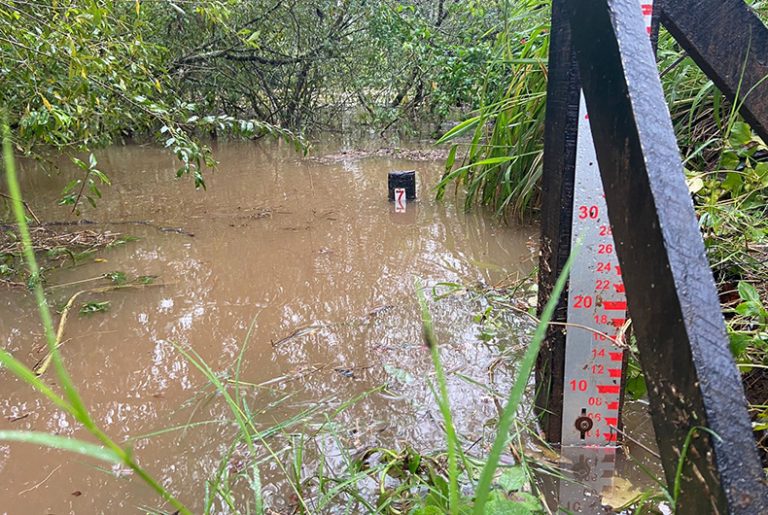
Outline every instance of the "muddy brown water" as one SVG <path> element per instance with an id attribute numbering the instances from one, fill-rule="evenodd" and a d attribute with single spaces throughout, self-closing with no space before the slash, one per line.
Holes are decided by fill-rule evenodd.
<path id="1" fill-rule="evenodd" d="M 260 427 L 272 427 L 313 408 L 319 411 L 275 435 L 275 450 L 283 462 L 290 463 L 289 434 L 310 434 L 327 413 L 356 397 L 362 398 L 334 418 L 335 435 L 353 450 L 378 445 L 401 448 L 408 444 L 424 452 L 444 447 L 438 411 L 427 383 L 433 369 L 422 343 L 419 312 L 414 293 L 415 276 L 431 286 L 448 283 L 481 288 L 513 282 L 531 273 L 536 261 L 536 228 L 505 225 L 480 210 L 465 214 L 452 200 L 436 203 L 430 189 L 442 171 L 442 163 L 356 155 L 328 160 L 305 159 L 278 143 L 222 144 L 215 149 L 220 168 L 207 176 L 207 190 L 194 190 L 190 179 L 174 180 L 175 158 L 158 148 L 134 146 L 116 147 L 99 153 L 99 168 L 108 171 L 114 182 L 96 209 L 85 209 L 82 217 L 100 223 L 99 227 L 138 237 L 138 241 L 102 251 L 80 265 L 50 271 L 48 286 L 72 283 L 118 270 L 130 277 L 153 274 L 160 286 L 87 295 L 81 301 L 110 301 L 110 311 L 89 316 L 70 315 L 61 354 L 94 417 L 117 442 L 129 441 L 140 463 L 197 513 L 202 509 L 205 483 L 226 454 L 235 431 L 225 405 L 199 371 L 178 351 L 177 346 L 194 349 L 221 378 L 230 377 L 250 326 L 252 327 L 239 378 L 252 386 L 242 389 Z M 129 474 L 82 457 L 23 444 L 0 444 L 0 513 L 139 513 L 163 508 L 162 504 L 146 485 Z M 488 393 L 466 381 L 466 377 L 505 392 L 514 371 L 514 356 L 526 343 L 532 325 L 525 316 L 507 317 L 490 339 L 479 336 L 488 325 L 475 316 L 485 308 L 481 298 L 459 292 L 432 304 L 435 326 L 441 343 L 456 424 L 466 442 L 490 440 L 496 409 Z M 6 371 L 0 371 L 0 429 L 28 429 L 92 440 L 80 426 Z M 43 337 L 31 294 L 6 288 L 0 290 L 0 337 L 6 349 L 31 366 L 40 359 Z M 23 188 L 35 211 L 45 220 L 72 220 L 64 208 L 52 207 L 66 179 L 42 174 L 31 163 L 22 163 Z M 419 201 L 397 214 L 386 198 L 387 171 L 416 168 L 419 175 Z M 290 506 L 277 460 L 267 460 L 261 467 L 266 503 L 280 510 Z M 48 290 L 52 305 L 61 306 L 78 290 L 104 284 L 87 282 Z M 325 463 L 340 464 L 341 449 L 325 446 Z M 315 150 L 316 154 L 339 149 L 331 144 Z M 190 428 L 151 435 L 192 423 Z M 45 382 L 55 385 L 52 372 L 47 372 Z M 237 467 L 239 449 L 228 466 Z M 521 292 L 521 303 L 534 294 Z M 384 383 L 387 390 L 369 393 Z"/>

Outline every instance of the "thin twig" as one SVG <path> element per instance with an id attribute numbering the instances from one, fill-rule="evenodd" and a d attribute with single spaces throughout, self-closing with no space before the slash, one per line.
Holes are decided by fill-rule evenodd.
<path id="1" fill-rule="evenodd" d="M 10 287 L 21 288 L 26 288 L 27 286 L 23 283 L 17 282 L 2 278 L 0 278 L 0 284 L 2 284 L 6 285 Z"/>
<path id="2" fill-rule="evenodd" d="M 84 179 L 74 203 L 71 212 L 75 213 L 79 204 L 91 173 L 91 169 L 85 170 L 85 175 Z"/>
<path id="3" fill-rule="evenodd" d="M 626 348 L 628 346 L 621 339 L 619 336 L 613 337 L 603 332 L 585 325 L 579 324 L 578 323 L 564 322 L 550 321 L 549 324 L 550 325 L 579 328 L 580 329 L 586 330 L 600 336 L 604 337 L 609 340 L 618 347 Z M 495 303 L 522 314 L 524 314 L 530 318 L 536 323 L 540 323 L 539 318 L 525 310 L 517 307 L 511 304 L 500 302 Z M 624 327 L 622 327 L 618 334 L 622 335 L 625 331 Z"/>
<path id="4" fill-rule="evenodd" d="M 651 455 L 660 460 L 661 456 L 656 452 L 646 446 L 636 439 L 628 435 L 628 434 L 617 427 L 614 427 L 614 429 L 624 437 L 643 449 Z"/>
<path id="5" fill-rule="evenodd" d="M 40 221 L 34 212 L 31 208 L 26 201 L 22 200 L 22 203 L 24 207 L 29 213 L 35 221 L 37 225 L 41 225 Z M 10 196 L 6 194 L 0 192 L 0 196 L 7 199 L 12 200 L 14 199 Z"/>
<path id="6" fill-rule="evenodd" d="M 91 282 L 95 281 L 108 279 L 104 274 L 99 276 L 66 283 L 59 284 L 48 286 L 48 290 L 65 287 Z"/>
<path id="7" fill-rule="evenodd" d="M 40 482 L 29 488 L 19 492 L 18 495 L 22 495 L 36 489 L 49 480 L 54 473 L 59 470 L 62 466 L 63 465 L 59 465 L 53 469 L 48 475 L 47 477 Z"/>

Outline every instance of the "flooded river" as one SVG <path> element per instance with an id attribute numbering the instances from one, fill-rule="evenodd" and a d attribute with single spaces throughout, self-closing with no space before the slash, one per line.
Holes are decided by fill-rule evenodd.
<path id="1" fill-rule="evenodd" d="M 236 431 L 224 402 L 206 379 L 177 349 L 193 349 L 223 381 L 233 377 L 236 361 L 250 331 L 240 373 L 241 389 L 260 428 L 285 425 L 274 437 L 274 451 L 285 464 L 294 459 L 287 443 L 297 436 L 311 434 L 331 411 L 343 408 L 333 421 L 338 440 L 351 449 L 412 446 L 423 452 L 444 448 L 439 412 L 429 386 L 434 370 L 423 345 L 414 278 L 451 294 L 431 304 L 437 336 L 441 342 L 456 425 L 465 442 L 485 444 L 491 437 L 497 410 L 489 393 L 474 382 L 506 392 L 515 367 L 514 358 L 526 342 L 532 324 L 526 316 L 509 316 L 489 329 L 482 295 L 465 292 L 515 284 L 534 270 L 536 254 L 536 228 L 504 225 L 479 210 L 465 214 L 451 199 L 439 204 L 430 189 L 442 171 L 442 163 L 354 155 L 325 160 L 303 158 L 277 143 L 223 144 L 214 149 L 220 168 L 207 176 L 207 191 L 195 190 L 190 179 L 174 179 L 177 162 L 166 152 L 152 147 L 126 146 L 98 153 L 99 165 L 114 181 L 96 209 L 85 209 L 81 217 L 100 224 L 92 226 L 134 236 L 139 239 L 101 252 L 75 267 L 68 266 L 48 272 L 49 301 L 59 309 L 75 292 L 105 284 L 99 281 L 68 285 L 120 270 L 129 278 L 156 275 L 155 286 L 83 295 L 77 303 L 110 301 L 108 311 L 81 317 L 72 312 L 66 326 L 61 354 L 95 419 L 119 442 L 129 441 L 140 463 L 195 512 L 202 511 L 206 482 L 225 456 Z M 81 457 L 25 444 L 0 444 L 0 513 L 140 513 L 163 509 L 161 501 L 134 476 Z M 30 429 L 91 440 L 82 428 L 5 371 L 0 371 L 0 429 Z M 32 296 L 23 290 L 0 288 L 0 337 L 8 350 L 31 366 L 42 358 L 43 337 Z M 36 214 L 47 221 L 71 220 L 65 209 L 53 205 L 67 179 L 45 176 L 25 162 L 22 186 Z M 420 200 L 398 214 L 387 200 L 387 171 L 417 169 Z M 273 458 L 261 466 L 266 504 L 287 511 L 292 502 L 281 484 L 285 474 Z M 323 447 L 325 463 L 332 468 L 342 452 L 338 442 Z M 517 296 L 522 307 L 534 293 L 523 291 Z M 43 376 L 48 384 L 56 384 L 51 370 Z M 236 467 L 237 449 L 228 466 Z"/>

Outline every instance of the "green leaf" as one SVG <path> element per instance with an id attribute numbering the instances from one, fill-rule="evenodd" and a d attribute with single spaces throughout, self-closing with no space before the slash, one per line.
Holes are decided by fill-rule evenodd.
<path id="1" fill-rule="evenodd" d="M 88 166 L 86 163 L 79 159 L 75 157 L 71 159 L 73 163 L 83 170 L 88 170 Z"/>
<path id="2" fill-rule="evenodd" d="M 740 358 L 749 346 L 752 339 L 750 335 L 740 332 L 734 332 L 729 335 L 729 346 L 732 354 L 736 359 Z"/>
<path id="3" fill-rule="evenodd" d="M 67 185 L 63 188 L 62 193 L 62 195 L 66 194 L 72 191 L 75 187 L 79 185 L 81 181 L 78 179 L 74 179 L 70 181 L 69 181 Z"/>
<path id="4" fill-rule="evenodd" d="M 93 169 L 89 172 L 93 175 L 98 178 L 100 182 L 104 184 L 111 185 L 111 182 L 107 175 L 100 171 L 95 169 Z"/>
<path id="5" fill-rule="evenodd" d="M 251 48 L 258 48 L 259 46 L 259 40 L 261 35 L 260 31 L 254 31 L 245 41 L 247 45 Z"/>
<path id="6" fill-rule="evenodd" d="M 451 129 L 442 136 L 435 144 L 441 144 L 451 140 L 458 137 L 467 131 L 471 129 L 476 126 L 481 119 L 480 115 L 468 119 L 460 123 Z"/>
<path id="7" fill-rule="evenodd" d="M 405 459 L 406 465 L 408 470 L 411 474 L 415 474 L 418 470 L 421 463 L 422 458 L 420 454 L 409 448 L 407 451 Z"/>
<path id="8" fill-rule="evenodd" d="M 743 147 L 750 143 L 752 139 L 752 135 L 750 127 L 745 122 L 735 122 L 732 127 L 729 137 L 729 143 L 734 147 Z"/>
<path id="9" fill-rule="evenodd" d="M 449 152 L 448 156 L 446 160 L 445 167 L 446 173 L 451 171 L 455 162 L 456 154 L 458 145 L 452 145 Z"/>
<path id="10" fill-rule="evenodd" d="M 527 476 L 524 470 L 521 466 L 515 466 L 505 470 L 497 480 L 498 485 L 502 487 L 507 492 L 519 491 L 527 482 Z"/>
<path id="11" fill-rule="evenodd" d="M 538 512 L 542 511 L 542 506 L 539 498 L 532 494 L 528 492 L 518 492 L 512 496 L 513 500 L 517 501 L 518 503 L 523 505 L 533 512 Z"/>
<path id="12" fill-rule="evenodd" d="M 768 163 L 764 162 L 760 162 L 755 165 L 754 170 L 756 177 L 762 182 L 764 186 L 768 186 Z"/>
<path id="13" fill-rule="evenodd" d="M 646 395 L 647 391 L 647 385 L 644 376 L 639 375 L 637 376 L 628 378 L 626 384 L 626 389 L 629 394 L 635 399 L 639 399 Z"/>
<path id="14" fill-rule="evenodd" d="M 747 302 L 751 302 L 755 303 L 759 305 L 761 303 L 760 299 L 759 294 L 756 289 L 753 285 L 745 281 L 740 281 L 738 284 L 738 289 L 739 295 L 741 299 Z"/>
<path id="15" fill-rule="evenodd" d="M 743 180 L 741 174 L 737 172 L 729 172 L 726 175 L 726 179 L 722 183 L 722 187 L 727 190 L 731 192 L 735 195 L 739 194 L 742 188 L 743 184 Z"/>
<path id="16" fill-rule="evenodd" d="M 384 367 L 385 372 L 394 379 L 400 382 L 405 384 L 409 384 L 414 381 L 414 377 L 408 372 L 393 365 L 388 364 L 384 364 L 383 369 Z"/>
<path id="17" fill-rule="evenodd" d="M 476 162 L 471 166 L 479 167 L 482 166 L 499 164 L 517 159 L 518 158 L 517 154 L 512 156 L 501 156 L 484 159 Z"/>
<path id="18" fill-rule="evenodd" d="M 126 282 L 127 278 L 125 273 L 121 271 L 115 271 L 109 272 L 104 274 L 104 277 L 108 279 L 115 284 L 123 284 Z"/>
<path id="19" fill-rule="evenodd" d="M 760 311 L 759 310 L 759 306 L 752 302 L 741 302 L 735 309 L 736 313 L 744 317 L 758 316 Z"/>
<path id="20" fill-rule="evenodd" d="M 88 315 L 101 312 L 107 312 L 110 306 L 110 301 L 104 301 L 102 302 L 90 302 L 84 303 L 81 307 L 79 311 L 80 315 Z"/>
<path id="21" fill-rule="evenodd" d="M 720 161 L 720 167 L 725 170 L 734 170 L 738 167 L 740 163 L 740 159 L 734 151 L 728 150 L 722 153 Z"/>
<path id="22" fill-rule="evenodd" d="M 90 457 L 96 459 L 113 463 L 122 463 L 120 457 L 111 450 L 88 442 L 71 438 L 38 432 L 7 430 L 0 430 L 0 441 L 10 441 L 34 444 L 71 452 Z"/>

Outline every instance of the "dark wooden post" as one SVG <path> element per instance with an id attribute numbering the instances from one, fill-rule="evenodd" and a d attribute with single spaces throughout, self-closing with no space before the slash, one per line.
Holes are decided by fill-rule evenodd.
<path id="1" fill-rule="evenodd" d="M 541 249 L 539 273 L 539 307 L 545 305 L 570 253 L 574 179 L 578 122 L 579 98 L 578 73 L 572 51 L 570 29 L 562 1 L 553 1 L 552 6 L 552 17 L 549 56 L 544 155 L 542 181 Z M 565 351 L 565 332 L 563 326 L 550 325 L 536 366 L 536 404 L 537 412 L 548 441 L 558 444 L 561 440 L 561 430 Z M 566 321 L 568 290 L 563 293 L 553 317 L 554 321 L 562 322 Z"/>
<path id="2" fill-rule="evenodd" d="M 716 290 L 685 181 L 676 141 L 653 56 L 635 0 L 567 0 L 567 11 L 602 177 L 610 218 L 649 391 L 653 420 L 668 485 L 675 485 L 677 464 L 684 459 L 677 510 L 681 513 L 768 513 L 768 497 L 747 411 L 740 376 L 730 354 Z M 681 455 L 690 434 L 692 438 L 686 456 Z"/>

